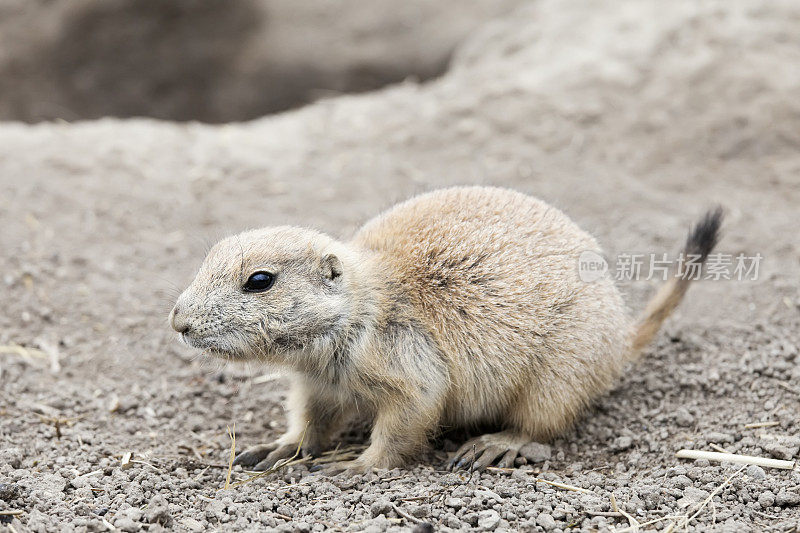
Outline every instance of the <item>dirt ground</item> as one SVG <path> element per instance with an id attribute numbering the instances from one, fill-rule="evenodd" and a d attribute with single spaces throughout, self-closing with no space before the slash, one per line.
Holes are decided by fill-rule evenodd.
<path id="1" fill-rule="evenodd" d="M 11 531 L 205 531 L 409 530 L 424 522 L 439 530 L 601 531 L 627 528 L 634 520 L 660 531 L 671 522 L 695 531 L 797 531 L 800 527 L 800 472 L 676 459 L 677 449 L 717 450 L 789 460 L 800 459 L 800 277 L 800 241 L 795 230 L 800 193 L 800 38 L 800 6 L 792 2 L 649 3 L 629 1 L 606 3 L 539 1 L 504 19 L 489 22 L 458 49 L 449 73 L 427 84 L 405 83 L 373 93 L 326 100 L 289 113 L 226 126 L 109 119 L 80 123 L 0 124 L 0 529 Z M 230 446 L 227 427 L 235 424 L 237 449 L 276 437 L 284 427 L 285 384 L 268 369 L 203 360 L 177 343 L 165 320 L 170 307 L 216 238 L 245 228 L 287 223 L 310 226 L 344 238 L 379 210 L 420 191 L 464 182 L 505 185 L 539 196 L 561 208 L 600 239 L 610 258 L 621 252 L 676 252 L 690 223 L 706 208 L 719 202 L 728 213 L 720 252 L 764 256 L 757 281 L 699 281 L 645 355 L 574 429 L 542 450 L 537 460 L 510 473 L 452 474 L 440 465 L 462 436 L 442 438 L 415 466 L 349 478 L 313 475 L 302 465 L 223 491 Z M 658 281 L 630 281 L 621 285 L 632 312 L 639 311 Z M 580 487 L 568 491 L 536 479 Z M 342 442 L 358 442 L 357 431 Z M 233 481 L 247 477 L 236 468 Z"/>

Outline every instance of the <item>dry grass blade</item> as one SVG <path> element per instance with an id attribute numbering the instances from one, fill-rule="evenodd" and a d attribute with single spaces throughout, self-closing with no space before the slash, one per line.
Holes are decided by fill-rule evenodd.
<path id="1" fill-rule="evenodd" d="M 641 528 L 661 522 L 672 519 L 676 518 L 675 516 L 664 516 L 644 522 L 640 523 L 634 528 L 633 526 L 629 526 L 619 530 L 615 530 L 615 533 L 631 533 L 637 529 Z M 680 516 L 677 518 L 681 518 Z"/>
<path id="2" fill-rule="evenodd" d="M 123 470 L 127 470 L 133 466 L 132 457 L 132 452 L 125 452 L 121 458 L 120 463 L 120 468 Z"/>
<path id="3" fill-rule="evenodd" d="M 235 455 L 236 446 L 235 439 L 235 421 L 232 430 L 230 426 L 227 426 L 228 434 L 231 440 L 231 447 L 228 467 L 226 477 L 225 483 L 223 489 L 227 489 L 230 487 L 230 483 Z"/>
<path id="4" fill-rule="evenodd" d="M 61 428 L 66 426 L 67 427 L 71 426 L 77 421 L 84 417 L 82 416 L 68 418 L 52 417 L 45 416 L 37 413 L 37 415 L 41 421 L 41 422 L 49 425 L 53 425 L 56 432 L 56 436 L 59 440 L 62 437 Z"/>
<path id="5" fill-rule="evenodd" d="M 777 426 L 781 423 L 777 421 L 770 421 L 768 422 L 762 422 L 746 424 L 744 427 L 746 429 L 754 429 Z"/>
<path id="6" fill-rule="evenodd" d="M 423 522 L 419 519 L 401 510 L 397 505 L 393 503 L 392 506 L 395 512 L 400 516 L 413 523 L 418 524 Z"/>
<path id="7" fill-rule="evenodd" d="M 50 364 L 50 369 L 51 373 L 55 374 L 59 373 L 61 369 L 60 360 L 60 352 L 57 344 L 42 340 L 43 341 L 39 341 L 39 345 L 43 352 L 46 354 Z"/>
<path id="8" fill-rule="evenodd" d="M 613 511 L 619 513 L 627 519 L 630 525 L 627 529 L 635 533 L 639 531 L 640 523 L 634 517 L 624 510 L 619 507 L 616 500 L 615 495 L 611 492 L 610 498 L 612 506 Z"/>
<path id="9" fill-rule="evenodd" d="M 23 512 L 25 511 L 20 510 L 2 510 L 4 511 L 0 511 L 0 516 L 19 516 L 25 513 Z"/>
<path id="10" fill-rule="evenodd" d="M 678 529 L 687 527 L 690 522 L 709 504 L 715 495 L 716 495 L 725 487 L 729 484 L 731 480 L 746 469 L 746 464 L 732 474 L 721 484 L 702 502 L 698 505 L 694 513 L 690 516 L 685 517 L 683 521 L 678 523 L 677 528 Z"/>
<path id="11" fill-rule="evenodd" d="M 800 395 L 800 390 L 797 389 L 791 386 L 788 383 L 780 381 L 776 384 L 782 388 L 786 390 L 795 394 Z"/>
<path id="12" fill-rule="evenodd" d="M 676 457 L 684 459 L 706 459 L 710 461 L 727 462 L 749 465 L 757 465 L 763 467 L 785 469 L 790 470 L 794 468 L 796 462 L 753 456 L 741 455 L 737 454 L 683 449 L 676 452 Z"/>
<path id="13" fill-rule="evenodd" d="M 610 512 L 606 511 L 600 511 L 588 510 L 584 512 L 591 516 L 615 517 L 623 517 L 622 513 L 613 511 Z"/>
<path id="14" fill-rule="evenodd" d="M 516 470 L 513 468 L 506 468 L 489 466 L 485 469 L 490 472 L 507 473 L 512 473 Z"/>
<path id="15" fill-rule="evenodd" d="M 566 490 L 578 492 L 588 494 L 594 494 L 594 492 L 590 490 L 579 487 L 540 478 L 534 478 L 534 481 L 543 483 L 548 484 L 552 486 Z"/>
<path id="16" fill-rule="evenodd" d="M 17 344 L 11 344 L 7 345 L 0 345 L 0 354 L 13 355 L 17 355 L 27 359 L 31 359 L 35 358 L 48 360 L 50 357 L 43 351 L 38 349 L 25 347 Z"/>

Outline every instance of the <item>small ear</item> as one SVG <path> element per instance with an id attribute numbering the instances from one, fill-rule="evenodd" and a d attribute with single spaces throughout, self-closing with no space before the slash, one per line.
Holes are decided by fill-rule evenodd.
<path id="1" fill-rule="evenodd" d="M 333 280 L 342 275 L 343 271 L 341 262 L 335 254 L 325 254 L 321 260 L 321 267 L 326 278 Z"/>

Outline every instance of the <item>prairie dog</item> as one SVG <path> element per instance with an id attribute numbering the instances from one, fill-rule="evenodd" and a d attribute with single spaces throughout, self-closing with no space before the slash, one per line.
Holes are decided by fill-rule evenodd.
<path id="1" fill-rule="evenodd" d="M 288 431 L 275 442 L 252 447 L 237 456 L 236 463 L 262 470 L 293 453 L 301 441 L 304 455 L 323 450 L 348 413 L 368 413 L 373 417 L 369 447 L 354 461 L 331 468 L 359 471 L 400 466 L 420 451 L 436 431 L 444 427 L 497 424 L 503 431 L 471 439 L 452 457 L 455 467 L 473 461 L 476 468 L 512 465 L 520 447 L 531 440 L 547 440 L 567 429 L 595 398 L 612 387 L 624 365 L 639 354 L 680 301 L 690 282 L 680 275 L 664 284 L 636 324 L 629 316 L 614 282 L 608 276 L 591 283 L 579 279 L 578 259 L 583 250 L 601 251 L 597 242 L 556 208 L 525 194 L 493 187 L 457 187 L 423 194 L 398 205 L 365 224 L 349 242 L 341 242 L 316 231 L 286 226 L 247 231 L 219 242 L 210 251 L 193 282 L 179 298 L 169 317 L 172 326 L 189 345 L 232 360 L 257 360 L 284 368 L 291 376 Z M 721 211 L 709 212 L 688 236 L 685 251 L 705 259 L 717 242 Z"/>

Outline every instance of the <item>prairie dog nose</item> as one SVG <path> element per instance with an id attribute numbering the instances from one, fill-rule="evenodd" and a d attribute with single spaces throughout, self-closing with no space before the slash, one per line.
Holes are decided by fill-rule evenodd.
<path id="1" fill-rule="evenodd" d="M 169 321 L 172 328 L 179 333 L 184 333 L 188 332 L 190 328 L 189 324 L 184 315 L 180 314 L 177 304 L 170 313 L 169 317 Z"/>

